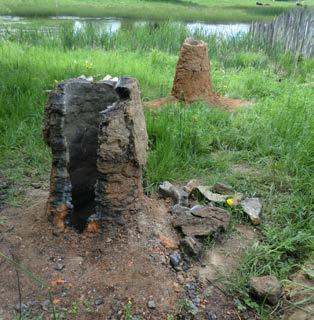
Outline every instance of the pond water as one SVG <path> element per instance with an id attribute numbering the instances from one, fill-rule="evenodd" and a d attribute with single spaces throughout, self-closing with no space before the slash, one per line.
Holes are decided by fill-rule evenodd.
<path id="1" fill-rule="evenodd" d="M 109 18 L 111 17 L 103 18 L 87 18 L 68 16 L 61 16 L 46 18 L 29 18 L 13 16 L 0 16 L 0 27 L 10 28 L 23 27 L 27 28 L 31 27 L 38 28 L 54 28 L 66 23 L 72 23 L 74 32 L 83 31 L 90 23 L 101 32 L 107 32 L 114 33 L 122 29 L 130 29 L 137 26 L 143 26 L 153 22 L 157 27 L 160 22 L 154 21 L 148 21 L 127 19 Z M 191 33 L 198 31 L 200 31 L 206 36 L 214 34 L 224 37 L 234 36 L 240 33 L 248 33 L 250 25 L 242 23 L 222 24 L 213 24 L 205 22 L 173 22 L 184 24 Z"/>

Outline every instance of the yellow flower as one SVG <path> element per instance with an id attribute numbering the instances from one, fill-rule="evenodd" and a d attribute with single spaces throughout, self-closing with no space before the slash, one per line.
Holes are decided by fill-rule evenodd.
<path id="1" fill-rule="evenodd" d="M 234 199 L 232 198 L 228 198 L 226 201 L 227 205 L 231 206 L 230 207 L 234 205 Z"/>
<path id="2" fill-rule="evenodd" d="M 85 61 L 85 67 L 86 69 L 90 69 L 94 66 L 93 65 L 91 62 L 87 61 Z"/>

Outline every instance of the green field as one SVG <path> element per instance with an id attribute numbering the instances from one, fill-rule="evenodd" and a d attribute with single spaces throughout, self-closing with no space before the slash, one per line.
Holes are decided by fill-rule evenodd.
<path id="1" fill-rule="evenodd" d="M 213 78 L 216 91 L 222 94 L 255 102 L 252 106 L 230 114 L 198 102 L 188 108 L 181 106 L 170 106 L 158 111 L 145 111 L 150 141 L 150 152 L 145 181 L 148 192 L 162 180 L 185 181 L 199 176 L 205 183 L 224 181 L 234 186 L 237 191 L 259 196 L 264 200 L 264 222 L 261 232 L 263 242 L 249 251 L 237 279 L 233 280 L 242 296 L 246 298 L 245 285 L 249 275 L 273 273 L 284 279 L 300 264 L 309 257 L 312 247 L 313 226 L 310 222 L 313 148 L 313 104 L 314 99 L 313 80 L 313 60 L 301 61 L 296 65 L 290 57 L 274 51 L 271 55 L 259 49 L 246 37 L 238 37 L 223 41 L 214 37 L 203 37 L 209 44 L 209 53 L 212 60 Z M 46 90 L 50 90 L 58 81 L 83 74 L 100 78 L 108 73 L 114 75 L 132 75 L 140 81 L 143 101 L 167 95 L 170 91 L 180 44 L 188 34 L 185 28 L 165 23 L 153 34 L 147 26 L 127 31 L 120 31 L 113 37 L 98 36 L 91 28 L 78 34 L 66 27 L 53 39 L 35 32 L 31 34 L 16 33 L 7 40 L 0 41 L 0 166 L 13 187 L 10 192 L 13 203 L 17 201 L 20 187 L 41 179 L 47 181 L 50 156 L 42 141 L 41 132 L 43 106 L 47 98 Z M 235 166 L 247 167 L 250 173 L 244 175 L 234 170 Z M 234 220 L 247 221 L 235 210 Z M 265 314 L 265 309 L 258 311 Z"/>
<path id="2" fill-rule="evenodd" d="M 229 279 L 231 287 L 246 308 L 252 308 L 266 319 L 272 310 L 267 306 L 253 304 L 246 290 L 247 279 L 252 275 L 275 274 L 281 279 L 286 279 L 308 259 L 313 251 L 313 224 L 311 220 L 313 175 L 313 142 L 314 60 L 294 59 L 278 50 L 269 51 L 261 49 L 248 36 L 238 36 L 223 40 L 214 36 L 204 36 L 201 30 L 195 36 L 208 42 L 215 90 L 220 94 L 252 101 L 252 105 L 232 113 L 209 107 L 200 102 L 188 107 L 177 105 L 170 105 L 156 111 L 145 111 L 150 144 L 149 158 L 145 175 L 146 192 L 152 192 L 160 182 L 165 180 L 185 182 L 189 179 L 198 177 L 206 184 L 223 181 L 232 185 L 237 191 L 263 198 L 263 223 L 260 230 L 260 241 L 247 252 L 243 263 L 235 278 Z M 165 22 L 156 29 L 149 25 L 135 27 L 130 30 L 119 30 L 116 34 L 100 33 L 91 26 L 75 34 L 71 25 L 63 25 L 57 33 L 52 32 L 44 35 L 38 31 L 8 31 L 7 36 L 0 41 L 0 168 L 10 185 L 8 202 L 21 205 L 25 188 L 32 182 L 48 182 L 50 153 L 43 143 L 41 133 L 43 109 L 48 93 L 60 80 L 85 74 L 99 79 L 109 73 L 116 76 L 131 75 L 139 80 L 144 101 L 168 95 L 171 89 L 178 53 L 183 40 L 190 35 L 184 26 Z M 31 1 L 35 4 L 48 3 L 44 6 L 21 5 L 27 1 L 12 1 L 10 14 L 31 14 L 50 15 L 53 7 L 48 1 Z M 143 6 L 157 6 L 163 13 L 167 5 L 142 1 L 126 1 L 126 5 Z M 59 14 L 79 14 L 85 12 L 82 8 L 77 13 L 74 5 L 68 8 L 60 4 Z M 234 222 L 250 223 L 236 208 L 231 210 Z M 88 1 L 94 9 L 101 1 Z M 212 1 L 194 1 L 201 5 Z M 0 8 L 6 2 L 0 0 Z M 232 1 L 224 1 L 227 7 Z M 187 7 L 182 6 L 182 13 Z"/>
<path id="3" fill-rule="evenodd" d="M 270 6 L 257 6 L 255 0 L 228 0 L 222 1 L 206 0 L 174 0 L 170 1 L 162 0 L 158 1 L 154 0 L 129 0 L 119 1 L 97 0 L 0 0 L 0 14 L 10 15 L 31 16 L 47 16 L 62 15 L 79 16 L 100 17 L 104 16 L 145 19 L 167 19 L 191 21 L 196 20 L 215 22 L 250 22 L 253 20 L 268 20 L 288 9 L 296 7 L 295 2 L 274 2 L 269 0 L 261 1 Z M 314 0 L 308 0 L 306 4 L 314 6 Z"/>

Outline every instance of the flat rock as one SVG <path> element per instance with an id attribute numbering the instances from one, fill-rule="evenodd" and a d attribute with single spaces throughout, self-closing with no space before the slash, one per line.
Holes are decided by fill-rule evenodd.
<path id="1" fill-rule="evenodd" d="M 193 189 L 197 188 L 198 184 L 199 186 L 199 181 L 197 179 L 193 179 L 189 181 L 183 188 L 183 190 L 187 192 L 189 194 L 191 194 L 193 190 Z"/>
<path id="2" fill-rule="evenodd" d="M 221 208 L 209 206 L 204 206 L 198 205 L 191 208 L 191 212 L 193 216 L 204 218 L 210 218 L 214 217 L 219 216 L 229 215 L 227 211 Z"/>
<path id="3" fill-rule="evenodd" d="M 215 183 L 212 189 L 214 193 L 215 192 L 221 194 L 229 194 L 234 192 L 234 191 L 232 187 L 233 186 L 228 185 L 218 182 L 216 183 Z"/>
<path id="4" fill-rule="evenodd" d="M 199 186 L 193 190 L 197 190 L 203 197 L 209 201 L 214 202 L 220 203 L 224 203 L 228 197 L 227 195 L 222 195 L 217 193 L 213 193 L 208 186 Z"/>
<path id="5" fill-rule="evenodd" d="M 180 229 L 185 236 L 195 237 L 200 236 L 205 236 L 212 235 L 217 236 L 226 230 L 228 226 L 230 221 L 230 217 L 227 211 L 222 209 L 216 208 L 214 210 L 208 211 L 200 211 L 199 215 L 203 215 L 203 217 L 197 216 L 182 216 L 176 217 L 173 221 L 173 227 Z"/>
<path id="6" fill-rule="evenodd" d="M 262 208 L 262 205 L 259 199 L 260 198 L 247 198 L 241 201 L 241 206 L 244 212 L 247 213 L 250 218 L 250 219 L 254 225 L 256 225 L 260 224 L 261 220 L 260 216 Z"/>
<path id="7" fill-rule="evenodd" d="M 159 192 L 164 196 L 173 198 L 176 202 L 178 204 L 181 206 L 188 206 L 188 193 L 182 189 L 176 187 L 169 182 L 168 181 L 164 181 L 159 187 Z"/>
<path id="8" fill-rule="evenodd" d="M 109 74 L 107 74 L 102 80 L 106 81 L 107 80 L 111 80 L 113 77 Z"/>
<path id="9" fill-rule="evenodd" d="M 272 305 L 276 305 L 278 302 L 282 294 L 282 287 L 280 283 L 275 276 L 261 276 L 259 277 L 252 277 L 249 282 L 250 290 L 250 294 L 255 298 L 260 301 L 265 301 L 269 304 Z"/>
<path id="10" fill-rule="evenodd" d="M 160 194 L 161 194 L 165 197 L 174 197 L 174 191 L 175 187 L 169 182 L 168 181 L 164 181 L 163 183 L 159 185 L 159 190 Z"/>
<path id="11" fill-rule="evenodd" d="M 189 215 L 191 214 L 190 209 L 190 208 L 177 204 L 173 206 L 171 210 L 172 214 L 179 215 Z"/>

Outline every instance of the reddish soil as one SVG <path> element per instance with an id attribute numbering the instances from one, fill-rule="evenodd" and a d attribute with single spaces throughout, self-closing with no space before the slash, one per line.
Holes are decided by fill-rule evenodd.
<path id="1" fill-rule="evenodd" d="M 197 101 L 205 101 L 210 106 L 215 106 L 220 107 L 228 111 L 232 111 L 249 104 L 249 102 L 247 101 L 220 96 L 212 90 L 211 73 L 210 64 L 208 58 L 208 49 L 207 44 L 202 41 L 189 38 L 187 38 L 182 45 L 179 58 L 176 67 L 176 71 L 171 92 L 171 96 L 162 98 L 147 102 L 144 105 L 149 108 L 155 109 L 160 107 L 165 104 L 175 103 L 179 101 L 188 104 Z"/>
<path id="2" fill-rule="evenodd" d="M 179 102 L 175 97 L 171 96 L 166 96 L 168 97 L 164 97 L 153 100 L 143 102 L 144 107 L 148 108 L 149 109 L 158 109 L 162 106 L 164 105 L 171 104 L 179 103 Z"/>
<path id="3" fill-rule="evenodd" d="M 143 211 L 135 215 L 124 226 L 106 225 L 101 235 L 79 234 L 72 230 L 57 234 L 48 222 L 44 212 L 48 191 L 34 189 L 27 194 L 30 204 L 27 208 L 4 208 L 0 214 L 0 319 L 14 319 L 15 307 L 19 301 L 16 269 L 3 255 L 21 264 L 24 270 L 19 270 L 22 303 L 26 304 L 32 320 L 37 315 L 42 314 L 44 319 L 52 319 L 52 314 L 42 303 L 50 299 L 59 315 L 63 313 L 65 319 L 126 319 L 124 309 L 129 300 L 132 304 L 133 314 L 143 319 L 167 319 L 168 314 L 177 315 L 177 319 L 207 319 L 211 314 L 220 319 L 254 319 L 254 317 L 240 315 L 234 306 L 232 297 L 226 295 L 215 286 L 199 282 L 197 268 L 202 268 L 200 262 L 192 264 L 187 272 L 176 273 L 169 264 L 168 254 L 171 250 L 162 245 L 160 239 L 168 238 L 171 244 L 179 238 L 170 225 L 171 215 L 169 211 L 171 203 L 159 198 L 146 198 Z M 189 298 L 196 293 L 200 298 L 199 314 L 193 318 L 185 315 L 182 301 Z M 46 289 L 35 281 L 32 276 L 40 279 L 46 285 Z M 148 308 L 148 300 L 153 300 L 157 308 Z M 191 287 L 187 290 L 187 283 Z"/>
<path id="4" fill-rule="evenodd" d="M 251 103 L 249 101 L 238 99 L 234 99 L 226 97 L 223 97 L 216 95 L 216 99 L 214 104 L 211 99 L 207 101 L 203 100 L 207 103 L 208 103 L 209 107 L 218 107 L 226 111 L 232 112 L 233 111 L 250 105 Z M 149 109 L 158 109 L 165 105 L 178 103 L 183 101 L 180 101 L 176 99 L 176 98 L 172 96 L 167 96 L 169 97 L 164 97 L 157 99 L 149 101 L 143 103 L 144 107 L 148 108 Z M 189 102 L 185 104 L 189 105 Z"/>
<path id="5" fill-rule="evenodd" d="M 222 107 L 224 110 L 229 111 L 233 111 L 240 108 L 247 106 L 251 104 L 249 101 L 238 99 L 234 99 L 226 97 L 218 96 L 218 106 Z"/>

